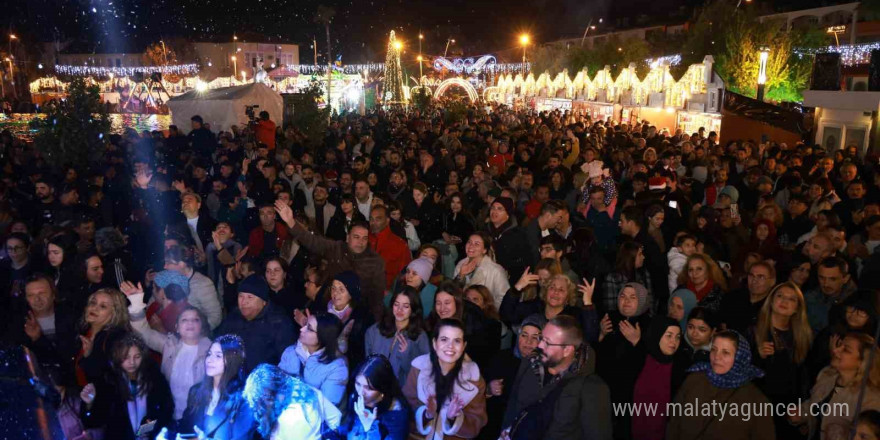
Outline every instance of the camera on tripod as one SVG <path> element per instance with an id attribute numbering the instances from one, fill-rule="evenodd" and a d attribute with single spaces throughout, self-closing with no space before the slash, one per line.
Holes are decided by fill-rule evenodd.
<path id="1" fill-rule="evenodd" d="M 261 106 L 257 105 L 246 105 L 246 109 L 245 112 L 250 124 L 256 124 L 255 109 L 259 108 Z"/>

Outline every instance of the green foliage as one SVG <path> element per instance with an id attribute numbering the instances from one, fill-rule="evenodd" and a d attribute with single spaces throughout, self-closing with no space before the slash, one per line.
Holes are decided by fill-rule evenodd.
<path id="1" fill-rule="evenodd" d="M 701 62 L 705 54 L 712 54 L 715 60 L 715 68 L 729 90 L 748 96 L 755 97 L 757 92 L 757 79 L 760 63 L 760 48 L 769 47 L 769 53 L 766 72 L 767 77 L 765 98 L 771 101 L 802 101 L 801 91 L 806 88 L 811 67 L 811 58 L 799 56 L 793 52 L 794 48 L 810 48 L 826 44 L 827 37 L 819 31 L 793 29 L 789 32 L 783 22 L 771 20 L 760 22 L 751 8 L 736 8 L 736 2 L 731 0 L 713 0 L 701 10 L 682 50 L 682 62 L 672 74 L 677 76 L 690 65 Z"/>
<path id="2" fill-rule="evenodd" d="M 427 93 L 427 89 L 420 87 L 415 89 L 411 96 L 412 104 L 414 107 L 422 111 L 426 110 L 431 104 L 432 97 Z"/>
<path id="3" fill-rule="evenodd" d="M 631 39 L 623 40 L 616 38 L 611 38 L 595 45 L 592 50 L 572 43 L 569 47 L 558 45 L 549 45 L 537 49 L 533 55 L 533 72 L 538 73 L 548 72 L 553 76 L 566 69 L 571 77 L 586 67 L 591 76 L 606 66 L 610 66 L 612 75 L 616 76 L 631 63 L 635 63 L 638 74 L 643 75 L 647 73 L 649 67 L 644 60 L 650 57 L 650 48 L 647 42 L 639 39 Z"/>
<path id="4" fill-rule="evenodd" d="M 38 131 L 34 141 L 36 149 L 41 152 L 49 164 L 56 168 L 68 165 L 72 165 L 81 172 L 87 171 L 90 165 L 100 162 L 105 150 L 105 143 L 108 139 L 111 125 L 97 86 L 87 86 L 83 78 L 74 78 L 70 83 L 67 100 L 50 109 L 45 119 L 37 119 L 32 123 Z"/>
<path id="5" fill-rule="evenodd" d="M 318 107 L 318 101 L 324 97 L 324 93 L 323 84 L 321 80 L 314 76 L 309 80 L 309 86 L 301 92 L 302 98 L 295 103 L 294 112 L 291 123 L 294 127 L 307 136 L 308 142 L 310 146 L 318 146 L 322 140 L 327 128 L 330 109 L 329 104 L 322 109 Z"/>

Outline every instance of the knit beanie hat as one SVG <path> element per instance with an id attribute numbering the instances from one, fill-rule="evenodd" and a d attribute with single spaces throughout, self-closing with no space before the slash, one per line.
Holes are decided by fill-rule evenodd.
<path id="1" fill-rule="evenodd" d="M 344 271 L 337 274 L 333 279 L 335 281 L 340 281 L 347 289 L 352 299 L 353 304 L 359 302 L 361 295 L 361 281 L 358 275 L 352 271 Z"/>
<path id="2" fill-rule="evenodd" d="M 156 274 L 155 282 L 158 286 L 163 289 L 172 284 L 179 286 L 186 294 L 188 297 L 189 293 L 189 281 L 187 277 L 176 271 L 168 270 L 164 270 Z"/>
<path id="3" fill-rule="evenodd" d="M 514 210 L 514 204 L 513 200 L 507 197 L 498 197 L 492 202 L 493 204 L 497 203 L 503 206 L 508 216 L 512 217 L 515 215 Z"/>
<path id="4" fill-rule="evenodd" d="M 256 274 L 252 274 L 246 278 L 239 284 L 238 291 L 239 294 L 244 293 L 249 293 L 265 301 L 269 302 L 269 288 L 268 284 L 263 277 Z"/>
<path id="5" fill-rule="evenodd" d="M 731 198 L 731 203 L 738 203 L 739 192 L 734 186 L 728 185 L 721 190 L 722 191 L 718 194 L 719 198 L 722 195 L 726 195 Z"/>
<path id="6" fill-rule="evenodd" d="M 431 261 L 426 258 L 422 257 L 411 261 L 406 268 L 412 270 L 417 273 L 424 283 L 428 283 L 431 277 L 433 269 L 433 265 Z"/>

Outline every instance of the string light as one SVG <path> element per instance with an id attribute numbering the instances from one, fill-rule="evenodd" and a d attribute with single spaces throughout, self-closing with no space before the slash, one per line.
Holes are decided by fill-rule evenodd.
<path id="1" fill-rule="evenodd" d="M 876 50 L 880 50 L 880 41 L 873 43 L 868 43 L 852 45 L 831 46 L 827 46 L 814 49 L 795 49 L 794 52 L 800 57 L 812 55 L 819 53 L 839 53 L 840 57 L 841 65 L 849 67 L 853 66 L 869 64 L 871 59 L 871 51 Z"/>
<path id="2" fill-rule="evenodd" d="M 193 75 L 199 72 L 198 64 L 185 64 L 181 65 L 154 66 L 136 67 L 107 67 L 85 66 L 63 65 L 55 65 L 55 72 L 62 75 L 81 76 L 92 76 L 103 77 L 113 75 L 117 77 L 128 77 L 137 74 L 149 74 L 156 73 L 182 75 Z"/>

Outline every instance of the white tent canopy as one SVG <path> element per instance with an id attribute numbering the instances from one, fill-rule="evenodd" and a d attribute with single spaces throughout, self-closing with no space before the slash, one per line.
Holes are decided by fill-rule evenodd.
<path id="1" fill-rule="evenodd" d="M 255 105 L 259 106 L 255 111 L 257 118 L 261 111 L 267 111 L 273 120 L 280 120 L 282 113 L 282 99 L 280 95 L 269 87 L 261 83 L 253 83 L 245 85 L 208 90 L 201 92 L 194 90 L 170 99 L 167 104 L 171 112 L 172 122 L 183 132 L 188 132 L 191 126 L 190 119 L 195 115 L 201 116 L 204 122 L 210 124 L 212 132 L 229 131 L 232 124 L 241 127 L 247 124 L 246 106 Z"/>

